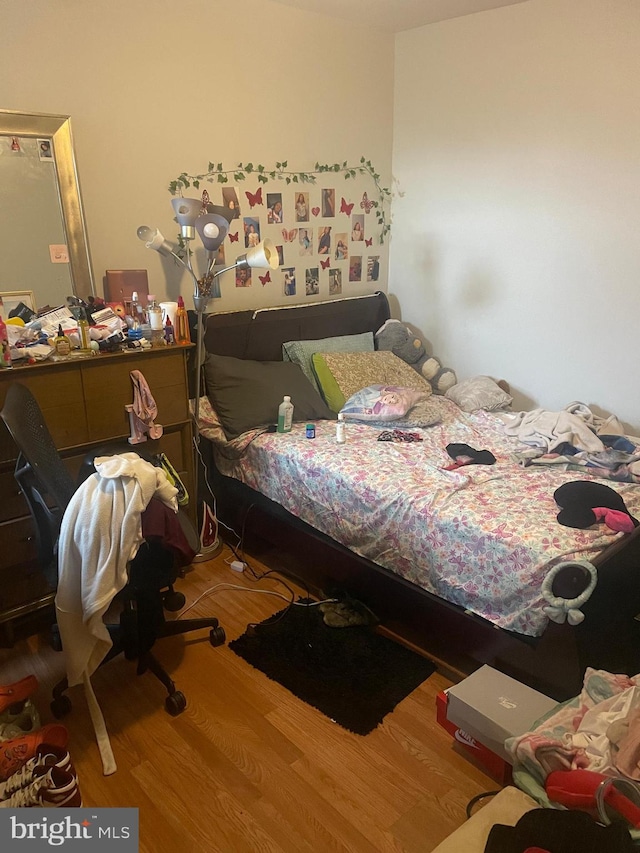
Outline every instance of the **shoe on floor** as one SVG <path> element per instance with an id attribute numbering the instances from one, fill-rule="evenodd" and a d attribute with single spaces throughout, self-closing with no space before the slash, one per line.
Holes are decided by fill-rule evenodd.
<path id="1" fill-rule="evenodd" d="M 34 768 L 34 780 L 28 787 L 18 790 L 8 799 L 0 802 L 0 808 L 41 807 L 58 807 L 75 808 L 83 806 L 77 778 L 70 773 L 56 766 L 49 767 Z"/>
<path id="2" fill-rule="evenodd" d="M 35 732 L 5 741 L 0 742 L 0 782 L 5 781 L 35 755 L 38 747 L 44 743 L 61 748 L 66 748 L 68 743 L 68 733 L 66 727 L 60 724 L 48 724 Z"/>
<path id="3" fill-rule="evenodd" d="M 10 722 L 12 716 L 22 711 L 24 701 L 35 692 L 38 686 L 38 682 L 36 676 L 30 675 L 21 680 L 9 685 L 0 685 L 0 723 L 6 722 Z"/>
<path id="4" fill-rule="evenodd" d="M 41 725 L 39 713 L 31 700 L 27 699 L 23 704 L 23 708 L 21 712 L 11 715 L 12 719 L 6 722 L 0 719 L 0 741 L 4 741 L 19 737 L 25 734 L 32 733 L 39 729 Z M 9 714 L 8 710 L 5 715 Z"/>
<path id="5" fill-rule="evenodd" d="M 0 801 L 8 799 L 18 791 L 27 787 L 33 783 L 37 777 L 33 772 L 38 768 L 50 768 L 55 766 L 64 771 L 76 776 L 68 750 L 44 742 L 37 747 L 34 757 L 30 759 L 4 782 L 0 782 Z"/>

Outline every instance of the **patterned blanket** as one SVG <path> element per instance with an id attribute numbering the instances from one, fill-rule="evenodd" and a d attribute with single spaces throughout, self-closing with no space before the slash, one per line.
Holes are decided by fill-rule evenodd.
<path id="1" fill-rule="evenodd" d="M 613 532 L 601 523 L 583 531 L 561 526 L 556 519 L 558 509 L 552 495 L 561 484 L 578 479 L 595 479 L 586 473 L 533 466 L 524 469 L 514 456 L 520 441 L 505 434 L 504 423 L 495 415 L 483 411 L 467 414 L 445 398 L 437 398 L 441 416 L 439 424 L 420 430 L 422 442 L 379 442 L 380 427 L 348 423 L 346 444 L 336 445 L 334 421 L 317 421 L 315 439 L 306 439 L 305 424 L 294 424 L 291 434 L 272 434 L 252 431 L 229 443 L 211 420 L 212 415 L 201 411 L 202 433 L 213 440 L 216 463 L 223 474 L 238 478 L 358 554 L 394 572 L 409 581 L 500 626 L 532 637 L 542 634 L 547 623 L 540 586 L 549 569 L 561 561 L 576 559 L 590 560 L 623 534 Z M 473 464 L 445 471 L 452 461 L 445 448 L 451 443 L 464 443 L 477 450 L 487 449 L 497 458 L 494 465 Z M 640 488 L 633 484 L 615 484 L 632 515 L 640 513 Z"/>

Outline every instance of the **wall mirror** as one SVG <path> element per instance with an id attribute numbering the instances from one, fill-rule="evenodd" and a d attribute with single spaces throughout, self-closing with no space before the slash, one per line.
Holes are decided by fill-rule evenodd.
<path id="1" fill-rule="evenodd" d="M 85 298 L 95 293 L 69 117 L 64 116 L 0 110 L 0 245 L 2 260 L 0 271 L 0 293 L 34 293 L 34 309 L 46 306 L 56 307 L 65 303 L 67 296 L 74 295 Z"/>

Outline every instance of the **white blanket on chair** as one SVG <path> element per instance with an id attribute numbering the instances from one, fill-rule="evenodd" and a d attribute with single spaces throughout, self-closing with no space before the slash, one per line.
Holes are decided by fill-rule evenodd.
<path id="1" fill-rule="evenodd" d="M 59 540 L 58 563 L 58 585 L 55 601 L 57 621 L 65 657 L 69 686 L 84 682 L 91 703 L 90 677 L 104 659 L 113 643 L 102 619 L 114 597 L 127 583 L 127 565 L 136 554 L 143 540 L 141 515 L 153 497 L 157 497 L 177 512 L 176 488 L 172 486 L 163 470 L 142 459 L 136 453 L 125 453 L 120 455 L 97 458 L 94 462 L 96 470 L 75 492 L 63 516 Z"/>

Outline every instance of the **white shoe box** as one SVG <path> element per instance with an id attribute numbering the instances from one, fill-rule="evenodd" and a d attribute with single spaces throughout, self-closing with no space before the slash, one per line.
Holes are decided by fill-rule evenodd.
<path id="1" fill-rule="evenodd" d="M 558 702 L 486 665 L 458 684 L 449 688 L 447 692 L 447 719 L 493 752 L 509 762 L 510 758 L 504 746 L 508 738 L 530 731 L 537 720 L 557 706 Z"/>

